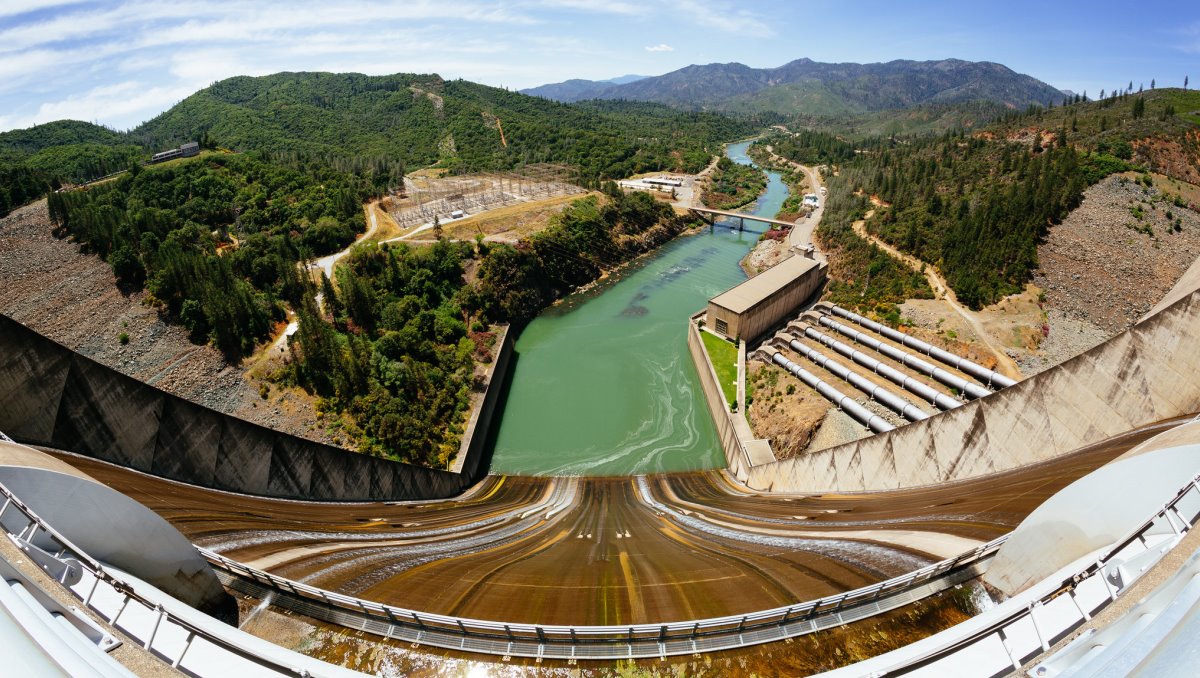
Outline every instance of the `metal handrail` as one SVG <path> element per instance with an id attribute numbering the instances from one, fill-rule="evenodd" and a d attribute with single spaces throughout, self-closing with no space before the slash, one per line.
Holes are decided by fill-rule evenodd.
<path id="1" fill-rule="evenodd" d="M 1190 519 L 1183 517 L 1176 507 L 1193 490 L 1200 492 L 1200 474 L 1197 474 L 1178 490 L 1175 495 L 1123 539 L 1107 549 L 1095 560 L 1079 571 L 1063 579 L 1046 595 L 1036 602 L 1043 604 L 1061 595 L 1073 595 L 1075 590 L 1086 580 L 1098 575 L 1103 577 L 1105 567 L 1119 554 L 1132 544 L 1142 539 L 1146 532 L 1153 528 L 1161 517 L 1166 517 L 1171 510 L 1186 524 L 1185 533 L 1194 526 L 1197 516 Z M 890 667 L 872 674 L 879 677 L 903 673 L 934 663 L 1022 620 L 1033 615 L 1035 604 L 1030 604 L 942 647 L 910 660 L 901 665 Z M 1110 593 L 1109 602 L 1116 599 L 1120 593 L 1110 586 L 1106 586 Z M 1007 643 L 1000 643 L 1016 662 Z M 1131 582 L 1123 582 L 1127 587 Z"/>
<path id="2" fill-rule="evenodd" d="M 909 599 L 887 608 L 881 608 L 880 604 L 920 588 L 961 575 L 969 566 L 991 557 L 1006 539 L 1004 535 L 963 554 L 929 565 L 892 579 L 819 599 L 738 615 L 672 622 L 622 625 L 560 625 L 501 622 L 427 613 L 365 600 L 318 588 L 253 568 L 202 547 L 196 547 L 210 563 L 236 578 L 263 585 L 274 591 L 350 612 L 358 626 L 364 617 L 389 624 L 389 635 L 396 635 L 402 626 L 425 633 L 436 632 L 448 637 L 442 641 L 426 637 L 422 642 L 460 649 L 467 638 L 535 643 L 547 657 L 544 648 L 556 645 L 572 646 L 571 656 L 582 657 L 579 650 L 588 645 L 627 646 L 632 643 L 666 643 L 733 634 L 739 636 L 769 627 L 778 629 L 788 625 L 797 625 L 796 632 L 756 640 L 747 638 L 729 646 L 742 646 L 781 639 L 816 630 L 814 624 L 802 624 L 827 615 L 841 616 L 872 604 L 880 611 L 908 603 Z M 691 653 L 690 648 L 676 651 L 661 650 L 642 654 L 646 656 Z M 507 647 L 495 649 L 494 654 L 511 654 L 513 649 Z"/>
<path id="3" fill-rule="evenodd" d="M 139 593 L 136 586 L 108 572 L 102 564 L 90 556 L 42 518 L 1 482 L 0 495 L 5 500 L 0 507 L 0 521 L 11 506 L 21 512 L 29 522 L 22 534 L 22 541 L 31 542 L 39 530 L 56 543 L 61 549 L 60 554 L 69 554 L 98 582 L 104 582 L 127 598 L 140 604 L 160 615 L 159 624 L 166 619 L 189 632 L 184 653 L 198 637 L 229 652 L 284 674 L 299 676 L 310 676 L 306 670 L 285 664 L 269 656 L 241 646 L 234 642 L 169 611 L 158 602 Z M 94 610 L 89 600 L 83 599 L 84 606 Z"/>

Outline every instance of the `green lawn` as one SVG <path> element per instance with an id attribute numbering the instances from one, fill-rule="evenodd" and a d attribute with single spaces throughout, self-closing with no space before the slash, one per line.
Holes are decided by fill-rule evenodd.
<path id="1" fill-rule="evenodd" d="M 732 405 L 737 400 L 737 370 L 738 350 L 736 345 L 705 331 L 700 332 L 710 360 L 713 365 L 715 372 L 728 404 Z"/>

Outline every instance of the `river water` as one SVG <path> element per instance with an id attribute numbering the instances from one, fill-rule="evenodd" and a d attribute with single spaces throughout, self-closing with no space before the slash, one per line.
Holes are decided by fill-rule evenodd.
<path id="1" fill-rule="evenodd" d="M 515 475 L 627 475 L 721 468 L 726 463 L 686 345 L 686 322 L 690 315 L 704 307 L 709 298 L 747 278 L 737 263 L 757 241 L 763 225 L 747 223 L 744 233 L 720 222 L 714 228 L 675 239 L 592 290 L 572 296 L 543 313 L 524 330 L 514 346 L 517 362 L 495 442 L 491 473 Z M 787 187 L 776 173 L 768 171 L 768 188 L 748 212 L 774 217 L 787 195 Z M 745 154 L 749 141 L 728 146 L 727 155 L 736 162 L 753 164 Z"/>

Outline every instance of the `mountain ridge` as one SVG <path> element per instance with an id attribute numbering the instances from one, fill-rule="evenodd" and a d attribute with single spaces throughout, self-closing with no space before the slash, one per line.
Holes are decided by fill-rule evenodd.
<path id="1" fill-rule="evenodd" d="M 827 113 L 831 114 L 860 113 L 932 103 L 953 103 L 975 100 L 991 100 L 1017 109 L 1033 104 L 1059 103 L 1068 94 L 1046 83 L 995 62 L 946 59 L 931 61 L 898 60 L 865 64 L 851 62 L 825 63 L 802 57 L 774 68 L 754 68 L 737 62 L 690 65 L 665 74 L 622 84 L 605 84 L 597 81 L 573 80 L 526 89 L 520 92 L 569 103 L 590 98 L 650 101 L 680 108 L 729 112 Z"/>

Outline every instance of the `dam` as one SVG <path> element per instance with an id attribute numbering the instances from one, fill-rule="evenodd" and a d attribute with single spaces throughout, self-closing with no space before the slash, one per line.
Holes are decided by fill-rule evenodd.
<path id="1" fill-rule="evenodd" d="M 444 475 L 309 445 L 170 398 L 64 349 L 7 319 L 0 326 L 0 427 L 19 449 L 0 458 L 1 522 L 24 561 L 38 562 L 23 587 L 60 585 L 99 623 L 194 675 L 236 675 L 248 664 L 268 675 L 343 675 L 337 668 L 274 646 L 271 619 L 307 620 L 313 635 L 331 627 L 402 642 L 409 651 L 436 648 L 506 661 L 610 662 L 721 653 L 821 633 L 961 589 L 987 600 L 975 618 L 873 660 L 872 668 L 849 665 L 850 675 L 935 665 L 977 668 L 985 655 L 990 675 L 1000 675 L 1043 655 L 1113 600 L 1140 594 L 1140 577 L 1175 548 L 1196 550 L 1190 527 L 1200 518 L 1196 449 L 1200 449 L 1200 364 L 1189 339 L 1200 332 L 1200 268 L 1194 266 L 1163 303 L 1136 326 L 1053 370 L 902 428 L 805 457 L 756 466 L 740 479 L 723 470 L 716 445 L 708 461 L 667 473 L 590 466 L 580 461 L 595 452 L 584 445 L 575 459 L 549 454 L 551 467 Z M 116 526 L 136 526 L 131 502 L 148 508 L 192 545 L 210 573 L 240 605 L 240 630 L 198 610 L 229 611 L 230 601 L 184 604 L 189 583 L 154 577 L 120 549 L 88 555 L 107 539 L 133 548 Z M 656 259 L 627 275 L 636 284 L 577 302 L 609 323 L 680 261 Z M 617 439 L 637 443 L 642 420 L 663 428 L 645 404 L 631 409 Z M 543 452 L 570 446 L 576 435 L 566 428 L 545 431 Z M 539 442 L 535 433 L 503 433 L 497 439 L 517 451 Z M 535 331 L 518 361 L 536 367 L 539 336 Z M 750 245 L 716 229 L 710 238 L 729 237 L 731 262 Z M 550 388 L 552 370 L 508 404 Z M 385 501 L 345 501 L 353 490 L 371 493 Z M 637 461 L 667 442 L 657 441 L 627 455 Z M 83 497 L 90 490 L 87 510 L 56 510 Z M 1108 496 L 1100 530 L 1093 497 Z M 681 455 L 701 444 L 682 433 Z M 345 660 L 332 648 L 315 659 Z"/>

